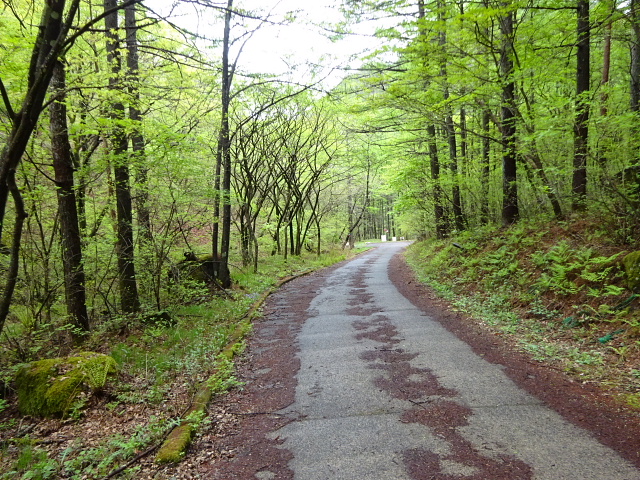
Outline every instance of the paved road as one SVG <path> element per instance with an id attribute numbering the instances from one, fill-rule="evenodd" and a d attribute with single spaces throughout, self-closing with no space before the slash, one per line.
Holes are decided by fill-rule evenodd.
<path id="1" fill-rule="evenodd" d="M 388 279 L 387 268 L 389 261 L 405 244 L 385 243 L 335 270 L 312 300 L 308 317 L 298 336 L 300 368 L 298 372 L 294 403 L 278 413 L 297 419 L 272 434 L 293 457 L 289 464 L 296 480 L 354 479 L 484 479 L 597 480 L 640 479 L 640 473 L 635 467 L 545 406 L 539 400 L 520 389 L 504 374 L 500 366 L 486 362 L 463 343 L 403 297 Z M 264 469 L 257 478 L 276 478 Z"/>

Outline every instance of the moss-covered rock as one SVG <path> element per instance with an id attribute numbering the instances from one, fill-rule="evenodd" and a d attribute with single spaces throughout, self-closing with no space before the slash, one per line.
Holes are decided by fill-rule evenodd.
<path id="1" fill-rule="evenodd" d="M 83 352 L 73 356 L 42 360 L 26 364 L 19 369 L 15 378 L 20 412 L 27 415 L 45 417 L 64 416 L 75 406 L 82 395 L 86 395 L 102 388 L 106 383 L 108 375 L 116 371 L 116 362 L 112 357 L 94 352 Z"/>
<path id="2" fill-rule="evenodd" d="M 632 292 L 636 293 L 640 293 L 640 251 L 635 251 L 625 256 L 623 260 L 627 281 L 627 286 Z"/>

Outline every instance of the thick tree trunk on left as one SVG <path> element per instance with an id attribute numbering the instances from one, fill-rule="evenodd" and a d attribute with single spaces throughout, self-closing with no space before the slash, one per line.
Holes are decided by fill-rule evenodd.
<path id="1" fill-rule="evenodd" d="M 110 106 L 110 117 L 113 121 L 110 141 L 113 163 L 115 192 L 117 207 L 117 240 L 116 247 L 118 262 L 119 285 L 122 311 L 126 313 L 133 313 L 138 311 L 140 307 L 137 286 L 134 259 L 133 224 L 132 203 L 130 187 L 129 168 L 126 155 L 128 142 L 123 127 L 117 123 L 125 118 L 124 105 L 119 101 L 114 101 Z M 109 80 L 109 88 L 115 91 L 122 89 L 119 77 L 121 70 L 121 57 L 119 52 L 118 23 L 118 16 L 117 11 L 105 16 L 105 24 L 107 31 L 107 58 L 110 65 L 112 74 Z M 104 0 L 104 7 L 105 11 L 111 10 L 117 6 L 117 0 Z"/>
<path id="2" fill-rule="evenodd" d="M 8 198 L 14 176 L 39 118 L 52 76 L 57 56 L 63 47 L 71 24 L 77 12 L 80 0 L 75 0 L 71 2 L 66 20 L 64 14 L 66 1 L 62 0 L 48 0 L 44 6 L 38 34 L 32 52 L 27 81 L 27 91 L 22 101 L 20 110 L 14 113 L 5 97 L 5 106 L 12 120 L 13 126 L 0 156 L 0 245 L 2 241 L 3 229 Z"/>
<path id="3" fill-rule="evenodd" d="M 44 6 L 38 33 L 32 52 L 27 81 L 27 89 L 19 110 L 15 113 L 2 84 L 3 102 L 13 124 L 0 155 L 0 246 L 2 246 L 5 216 L 10 193 L 15 204 L 15 218 L 10 253 L 11 258 L 9 268 L 5 276 L 6 280 L 0 301 L 0 333 L 2 330 L 12 301 L 18 274 L 20 245 L 26 212 L 20 191 L 15 181 L 15 175 L 39 118 L 52 76 L 57 57 L 61 51 L 81 0 L 71 0 L 65 20 L 65 0 L 48 0 Z"/>
<path id="4" fill-rule="evenodd" d="M 67 311 L 73 325 L 83 331 L 88 331 L 90 327 L 86 306 L 85 279 L 82 257 L 82 245 L 80 233 L 74 185 L 74 168 L 68 134 L 65 99 L 65 70 L 63 64 L 59 62 L 56 66 L 52 82 L 52 86 L 56 93 L 56 101 L 51 104 L 50 114 L 51 145 L 57 190 L 58 208 L 60 224 L 61 241 Z"/>

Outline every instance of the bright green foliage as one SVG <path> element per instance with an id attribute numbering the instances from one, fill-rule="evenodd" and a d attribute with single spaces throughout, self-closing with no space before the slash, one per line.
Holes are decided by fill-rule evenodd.
<path id="1" fill-rule="evenodd" d="M 640 251 L 636 251 L 629 254 L 622 260 L 624 265 L 627 278 L 627 285 L 630 290 L 636 293 L 640 293 Z"/>
<path id="2" fill-rule="evenodd" d="M 16 375 L 16 385 L 18 393 L 19 406 L 21 413 L 28 415 L 49 417 L 69 414 L 83 396 L 105 387 L 108 375 L 116 370 L 116 364 L 114 359 L 106 355 L 90 352 L 84 352 L 75 356 L 63 358 L 47 359 L 26 364 L 19 369 Z"/>
<path id="3" fill-rule="evenodd" d="M 14 479 L 45 480 L 58 478 L 58 467 L 57 462 L 49 458 L 45 451 L 34 446 L 32 440 L 27 437 L 18 445 L 21 447 L 20 454 L 12 466 L 11 470 L 0 475 L 0 479 Z"/>
<path id="4" fill-rule="evenodd" d="M 605 234 L 595 232 L 601 223 L 582 218 L 577 222 L 560 225 L 524 222 L 509 228 L 495 229 L 486 228 L 464 232 L 453 239 L 418 242 L 408 248 L 407 259 L 418 275 L 457 310 L 468 315 L 466 321 L 481 323 L 502 335 L 508 335 L 513 343 L 539 361 L 552 362 L 570 373 L 579 375 L 582 382 L 586 379 L 611 385 L 632 385 L 628 375 L 638 376 L 636 366 L 640 344 L 640 320 L 637 309 L 639 294 L 630 295 L 624 287 L 623 263 L 639 267 L 640 251 L 621 259 L 625 251 Z M 454 242 L 465 249 L 453 247 Z"/>
<path id="5" fill-rule="evenodd" d="M 594 296 L 599 296 L 603 293 L 596 288 L 598 286 L 608 292 L 620 292 L 608 284 L 608 280 L 619 270 L 616 261 L 620 254 L 615 254 L 609 257 L 597 256 L 592 249 L 573 249 L 568 242 L 563 240 L 553 246 L 546 252 L 538 251 L 531 255 L 532 262 L 540 269 L 541 273 L 534 286 L 539 292 L 551 291 L 562 294 L 574 294 L 582 290 L 585 286 L 589 285 L 589 295 Z"/>

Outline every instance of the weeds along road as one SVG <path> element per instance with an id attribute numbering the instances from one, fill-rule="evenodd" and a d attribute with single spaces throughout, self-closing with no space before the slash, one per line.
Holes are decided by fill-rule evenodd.
<path id="1" fill-rule="evenodd" d="M 624 480 L 640 479 L 640 470 L 613 450 L 598 442 L 590 433 L 571 424 L 537 398 L 519 388 L 507 377 L 502 366 L 490 363 L 403 296 L 388 278 L 388 266 L 393 256 L 407 246 L 404 242 L 389 242 L 335 268 L 291 282 L 273 297 L 250 342 L 246 389 L 231 400 L 239 414 L 238 430 L 223 441 L 230 455 L 211 469 L 211 478 L 237 478 L 321 480 L 336 479 L 457 479 Z"/>

